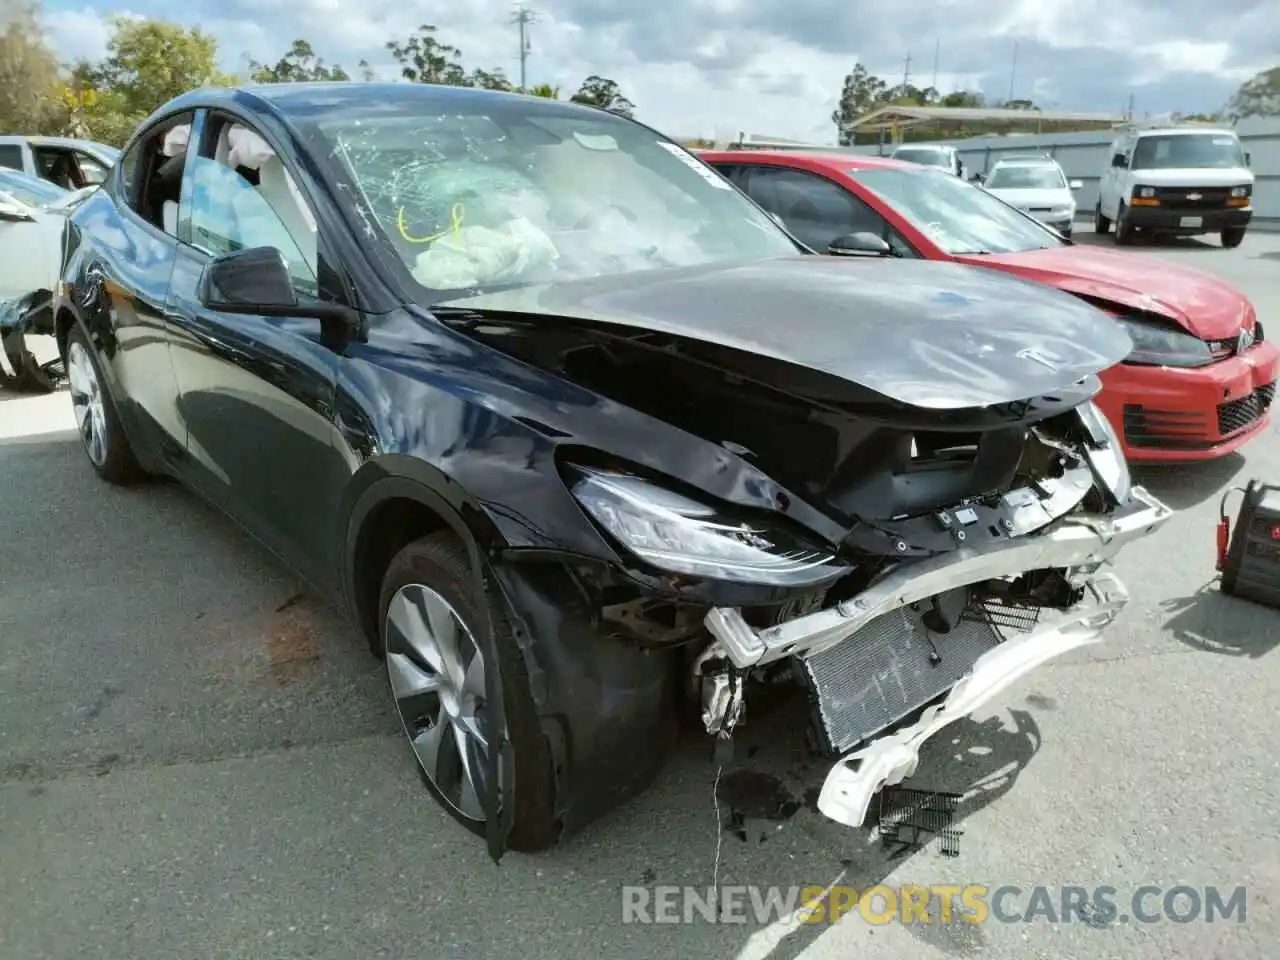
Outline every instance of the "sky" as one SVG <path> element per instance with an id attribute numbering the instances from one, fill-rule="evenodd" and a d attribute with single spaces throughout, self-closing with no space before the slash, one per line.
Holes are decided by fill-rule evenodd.
<path id="1" fill-rule="evenodd" d="M 992 99 L 1029 98 L 1048 109 L 1124 112 L 1132 94 L 1138 115 L 1218 110 L 1243 81 L 1280 60 L 1280 16 L 1270 0 L 931 0 L 528 0 L 536 14 L 527 66 L 528 83 L 551 83 L 569 94 L 591 73 L 613 78 L 637 107 L 636 117 L 674 137 L 729 137 L 741 132 L 831 143 L 835 130 L 830 120 L 845 74 L 859 61 L 892 85 L 907 71 L 917 87 L 934 83 L 941 90 L 980 89 Z M 461 49 L 466 67 L 502 68 L 513 81 L 519 78 L 519 44 L 511 0 L 470 0 L 466 3 L 425 4 L 404 0 L 189 0 L 181 5 L 149 0 L 44 0 L 44 18 L 50 42 L 63 60 L 101 57 L 109 32 L 102 19 L 116 13 L 166 17 L 201 27 L 218 38 L 223 69 L 243 72 L 248 58 L 275 63 L 296 37 L 309 40 L 319 56 L 351 70 L 364 58 L 387 80 L 397 76 L 385 42 L 406 39 L 420 23 L 435 24 L 440 39 Z"/>

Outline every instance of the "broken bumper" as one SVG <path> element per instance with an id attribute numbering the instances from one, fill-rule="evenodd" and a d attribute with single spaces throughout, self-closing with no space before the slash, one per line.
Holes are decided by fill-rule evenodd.
<path id="1" fill-rule="evenodd" d="M 1016 577 L 1028 571 L 1052 568 L 1092 568 L 1112 558 L 1124 545 L 1147 536 L 1173 516 L 1173 511 L 1141 487 L 1134 487 L 1130 503 L 1123 511 L 1108 515 L 1080 513 L 1066 517 L 1050 530 L 974 548 L 967 547 L 917 563 L 905 564 L 858 595 L 831 608 L 762 629 L 751 627 L 738 608 L 713 607 L 704 620 L 720 651 L 740 670 L 792 656 L 810 656 L 843 642 L 878 617 L 890 611 L 949 590 L 997 578 Z"/>
<path id="2" fill-rule="evenodd" d="M 941 728 L 977 710 L 1026 674 L 1063 653 L 1101 640 L 1104 631 L 1128 602 L 1128 593 L 1116 575 L 1107 572 L 1091 579 L 1085 587 L 1090 596 L 1084 611 L 1076 610 L 1064 619 L 998 645 L 978 659 L 969 673 L 950 690 L 944 701 L 926 709 L 915 723 L 874 739 L 865 746 L 841 758 L 830 771 L 819 794 L 818 808 L 826 817 L 853 828 L 863 824 L 872 799 L 883 787 L 899 783 L 916 772 L 921 745 Z"/>
<path id="3" fill-rule="evenodd" d="M 716 639 L 715 647 L 740 669 L 792 656 L 810 657 L 844 643 L 878 617 L 912 603 L 960 587 L 1048 568 L 1073 569 L 1084 576 L 1085 599 L 1052 621 L 998 644 L 976 659 L 969 671 L 946 692 L 945 699 L 925 709 L 914 723 L 866 740 L 861 747 L 842 757 L 830 772 L 819 797 L 819 809 L 830 818 L 853 827 L 863 823 L 872 797 L 885 786 L 898 783 L 915 772 L 922 743 L 944 726 L 972 713 L 1036 667 L 1072 649 L 1097 642 L 1128 601 L 1128 593 L 1114 573 L 1095 573 L 1098 566 L 1113 557 L 1124 545 L 1148 535 L 1171 518 L 1173 511 L 1141 488 L 1133 488 L 1131 503 L 1112 515 L 1078 514 L 1065 518 L 1049 530 L 976 548 L 967 548 L 919 563 L 905 565 L 851 599 L 832 608 L 760 630 L 751 627 L 736 608 L 715 608 L 706 616 L 706 625 Z"/>

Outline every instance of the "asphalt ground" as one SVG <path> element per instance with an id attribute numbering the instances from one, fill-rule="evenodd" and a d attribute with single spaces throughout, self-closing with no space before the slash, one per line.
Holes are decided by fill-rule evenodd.
<path id="1" fill-rule="evenodd" d="M 821 818 L 810 802 L 825 773 L 788 730 L 802 719 L 788 704 L 749 717 L 716 799 L 707 745 L 692 736 L 649 792 L 547 854 L 489 861 L 482 844 L 440 813 L 421 790 L 378 665 L 341 616 L 301 594 L 299 585 L 226 520 L 171 483 L 118 491 L 96 481 L 76 442 L 66 393 L 34 398 L 0 394 L 0 959 L 57 958 L 549 958 L 943 958 L 1274 958 L 1280 955 L 1280 765 L 1277 761 L 1280 613 L 1221 596 L 1213 584 L 1214 529 L 1221 490 L 1255 476 L 1280 481 L 1280 447 L 1274 426 L 1239 454 L 1209 465 L 1142 471 L 1138 479 L 1180 511 L 1162 531 L 1124 552 L 1116 567 L 1134 598 L 1104 644 L 1077 652 L 1025 679 L 994 707 L 957 724 L 930 744 L 912 787 L 965 794 L 957 815 L 959 856 L 945 857 L 936 844 L 905 854 Z M 623 887 L 689 884 L 704 889 L 712 883 L 791 886 L 1016 885 L 1022 892 L 1001 901 L 1005 918 L 1040 906 L 1034 922 L 944 922 L 936 899 L 926 922 L 873 924 L 855 909 L 835 924 L 709 922 L 695 910 L 691 923 L 623 923 Z M 1139 887 L 1245 889 L 1246 917 L 1104 924 L 1095 910 L 1054 922 L 1064 886 L 1112 887 L 1122 916 Z M 1237 251 L 1191 240 L 1140 251 L 1215 271 L 1247 291 L 1272 328 L 1280 316 L 1280 235 L 1251 235 Z M 1031 896 L 1034 886 L 1047 886 L 1050 910 Z M 1193 905 L 1184 891 L 1174 910 L 1186 917 Z M 1160 892 L 1142 902 L 1158 916 Z"/>

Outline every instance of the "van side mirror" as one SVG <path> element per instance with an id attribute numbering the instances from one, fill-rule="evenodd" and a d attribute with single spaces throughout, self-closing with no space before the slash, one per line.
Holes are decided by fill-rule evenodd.
<path id="1" fill-rule="evenodd" d="M 1112 159 L 1112 168 L 1126 168 L 1128 165 L 1126 157 L 1123 153 L 1116 153 Z"/>
<path id="2" fill-rule="evenodd" d="M 1246 167 L 1251 166 L 1251 154 L 1248 152 L 1244 152 L 1244 162 Z"/>

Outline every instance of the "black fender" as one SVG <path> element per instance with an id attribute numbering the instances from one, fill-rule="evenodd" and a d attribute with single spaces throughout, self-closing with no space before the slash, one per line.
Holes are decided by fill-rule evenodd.
<path id="1" fill-rule="evenodd" d="M 484 510 L 444 473 L 422 459 L 394 454 L 373 458 L 358 471 L 346 513 L 343 585 L 352 613 L 359 616 L 355 602 L 357 545 L 361 528 L 376 507 L 391 498 L 415 500 L 439 516 L 466 546 L 475 577 L 475 588 L 502 603 L 524 661 L 536 710 L 554 767 L 554 808 L 563 835 L 574 831 L 643 790 L 652 782 L 673 747 L 678 732 L 677 691 L 679 657 L 673 652 L 643 650 L 602 634 L 597 613 L 578 574 L 567 562 L 539 552 L 521 560 L 522 551 L 507 551 L 497 528 Z M 513 817 L 514 756 L 506 739 L 490 755 L 490 775 L 496 776 L 501 765 L 505 794 L 488 802 L 498 810 L 486 809 L 488 853 L 496 861 L 503 856 Z M 487 694 L 499 730 L 506 728 L 499 671 L 486 671 Z M 492 621 L 482 642 L 490 662 L 497 662 Z"/>
<path id="2" fill-rule="evenodd" d="M 492 579 L 507 606 L 507 613 L 527 666 L 540 721 L 549 744 L 554 769 L 555 809 L 563 837 L 648 788 L 674 747 L 678 732 L 679 658 L 675 651 L 643 649 L 602 633 L 597 612 L 576 572 L 567 564 L 545 559 L 521 559 L 518 551 L 491 565 Z"/>
<path id="3" fill-rule="evenodd" d="M 356 577 L 357 549 L 362 528 L 375 508 L 392 499 L 414 500 L 438 515 L 465 545 L 478 596 L 485 596 L 487 566 L 476 535 L 464 517 L 475 517 L 465 493 L 443 473 L 421 459 L 392 454 L 366 463 L 357 473 L 346 494 L 351 506 L 338 514 L 347 516 L 341 582 L 350 613 L 366 634 L 370 625 L 358 614 Z M 502 797 L 486 796 L 486 838 L 489 854 L 496 863 L 504 853 L 513 818 L 514 755 L 510 742 L 503 737 L 489 752 L 489 782 L 506 784 Z M 506 730 L 505 704 L 500 670 L 486 670 L 486 700 L 496 730 Z M 490 612 L 483 637 L 477 638 L 488 663 L 499 662 L 494 644 L 495 629 Z M 408 473 L 393 472 L 404 468 Z"/>

